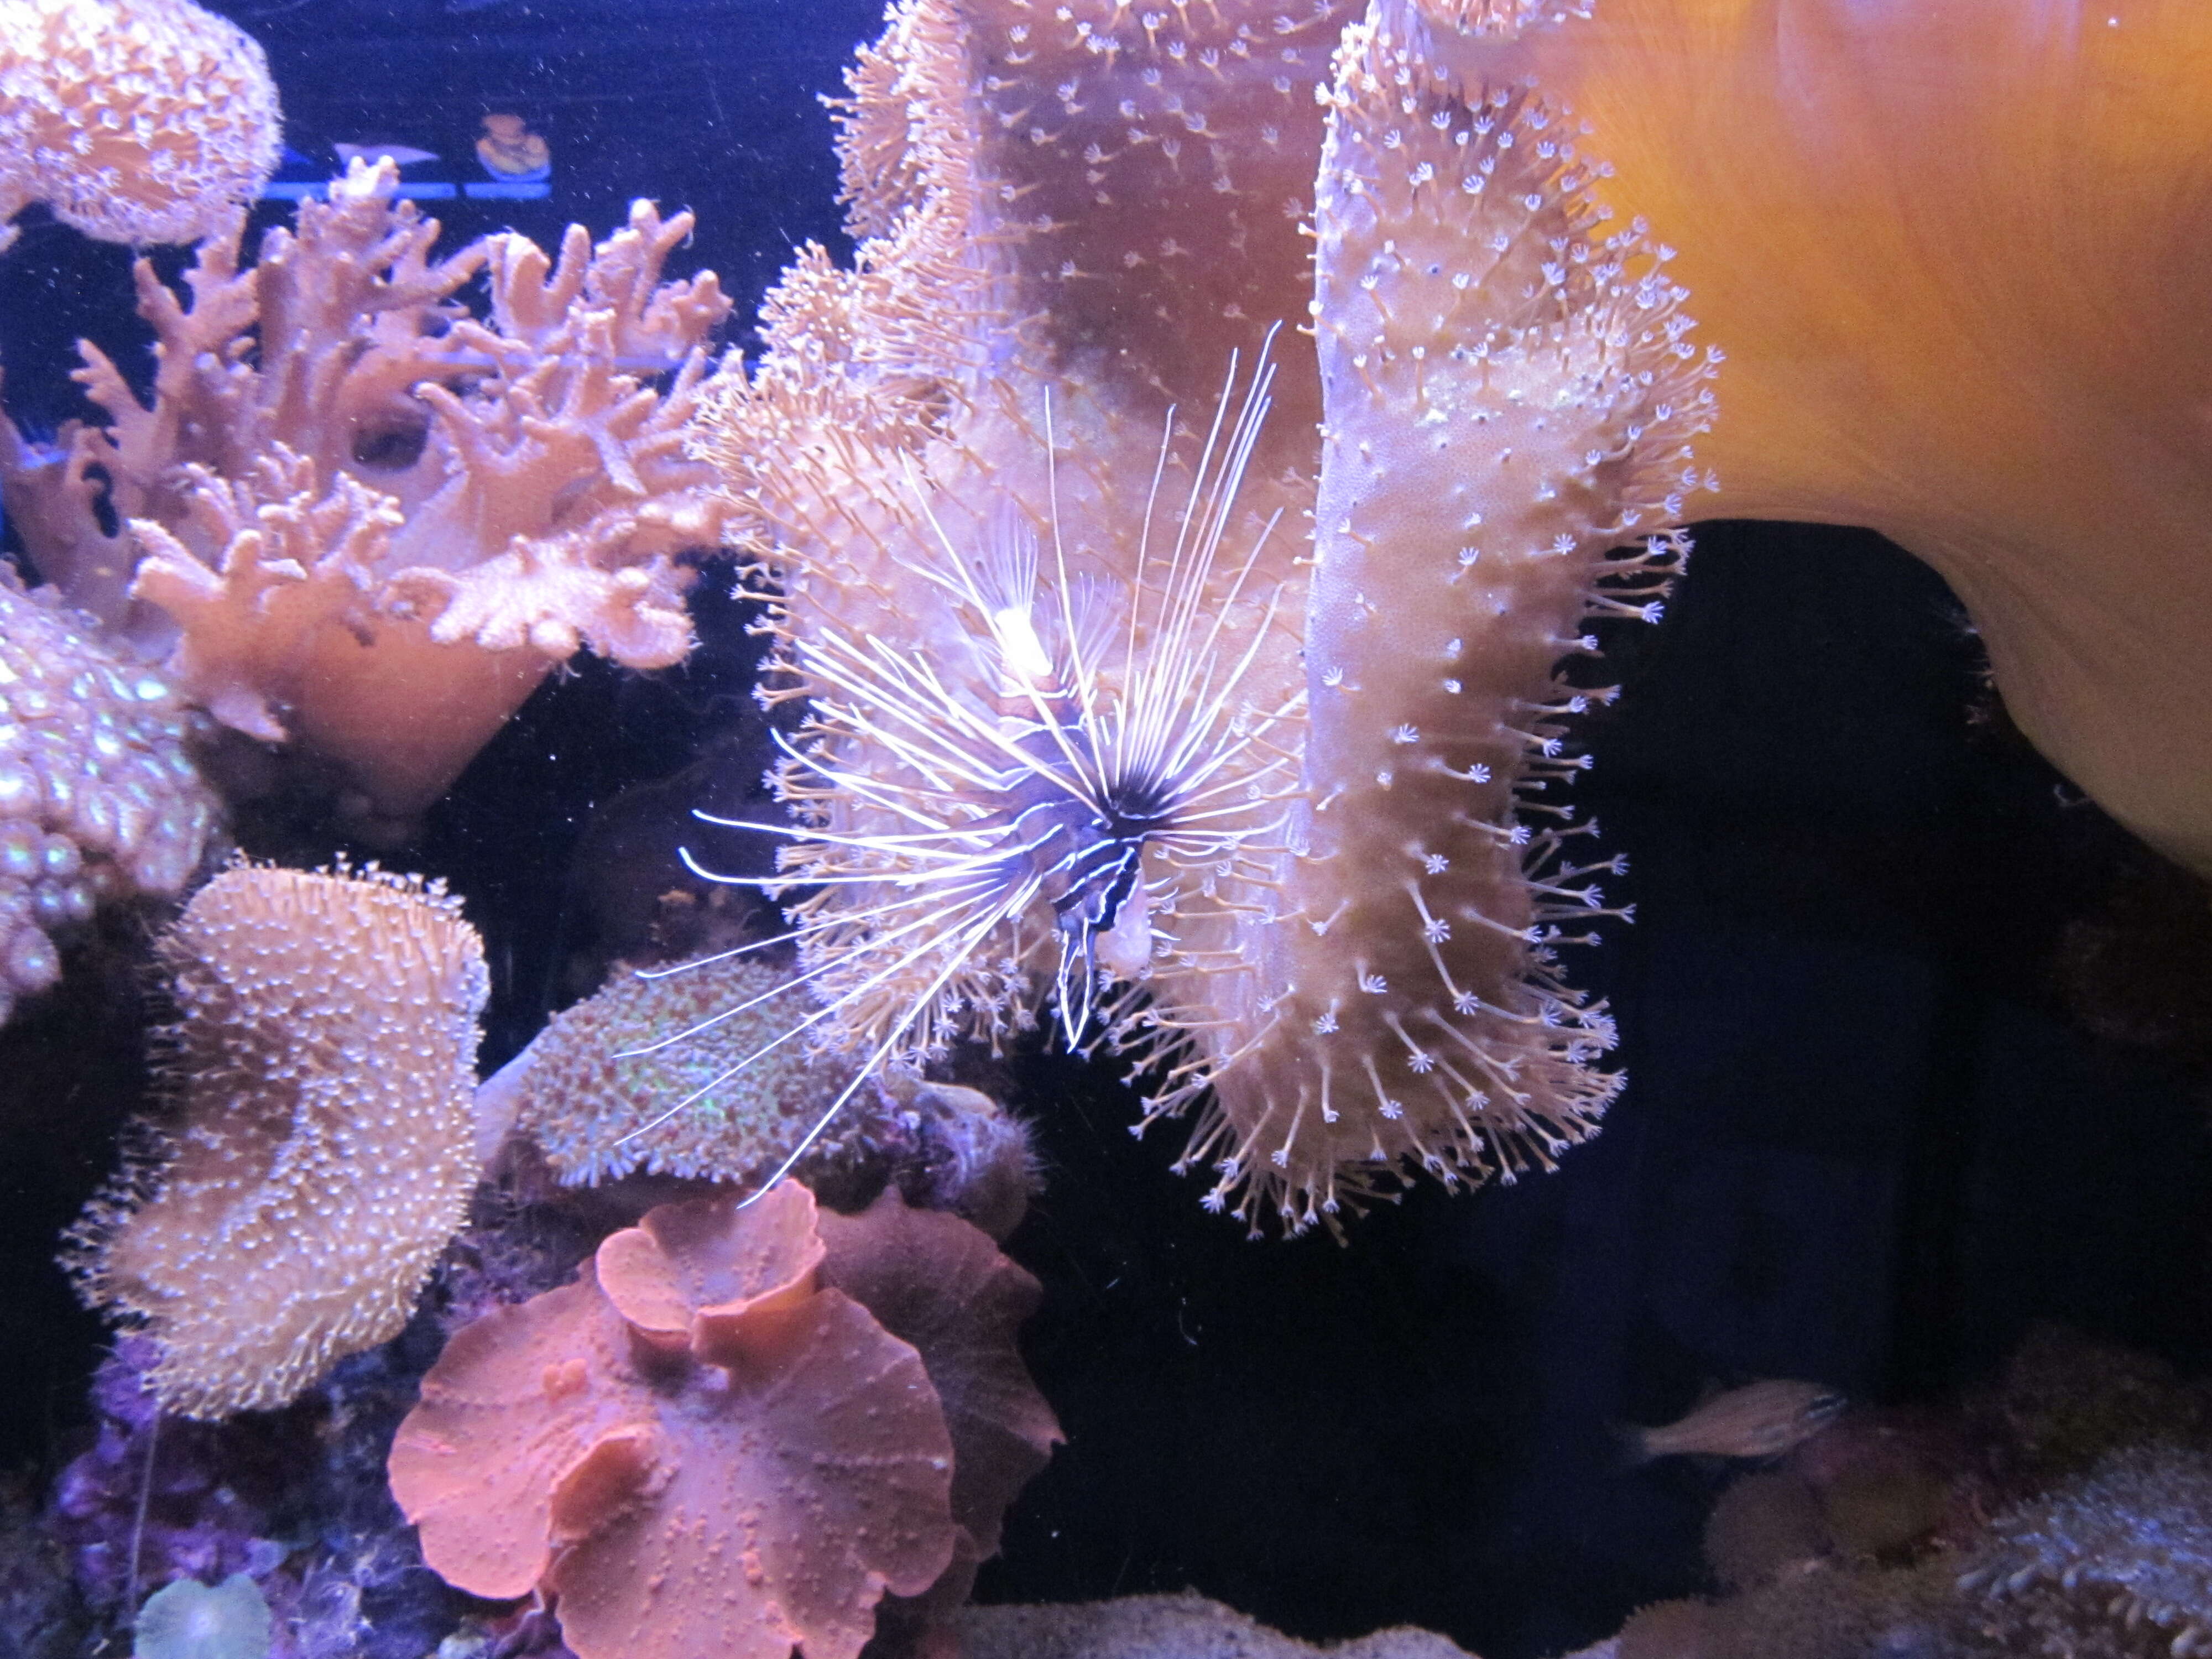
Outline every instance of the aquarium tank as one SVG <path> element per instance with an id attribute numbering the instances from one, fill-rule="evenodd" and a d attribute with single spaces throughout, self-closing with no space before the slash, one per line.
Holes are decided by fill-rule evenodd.
<path id="1" fill-rule="evenodd" d="M 2212 1629 L 2212 8 L 2186 0 L 0 0 L 0 1659 L 2207 1659 Z"/>

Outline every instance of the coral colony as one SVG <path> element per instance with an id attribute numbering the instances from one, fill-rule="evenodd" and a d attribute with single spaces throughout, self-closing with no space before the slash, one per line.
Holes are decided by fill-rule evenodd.
<path id="1" fill-rule="evenodd" d="M 40 586 L 0 584 L 0 1015 L 49 986 L 96 906 L 189 898 L 154 951 L 176 1014 L 157 1046 L 167 1097 L 70 1245 L 83 1293 L 130 1328 L 97 1382 L 100 1439 L 64 1476 L 50 1524 L 69 1567 L 46 1616 L 149 1653 L 851 1656 L 875 1633 L 940 1653 L 1008 1505 L 1060 1436 L 1013 1346 L 1038 1287 L 1000 1252 L 1038 1181 L 1022 1125 L 942 1069 L 960 1044 L 1056 1039 L 1134 1057 L 1146 1123 L 1190 1121 L 1179 1165 L 1252 1232 L 1328 1230 L 1423 1172 L 1453 1188 L 1552 1168 L 1614 1099 L 1613 1025 L 1561 954 L 1607 918 L 1608 858 L 1571 801 L 1572 718 L 1601 700 L 1590 617 L 1658 617 L 1692 504 L 1875 524 L 1937 562 L 1974 611 L 2023 728 L 2126 823 L 2200 870 L 2212 863 L 2212 722 L 2203 687 L 2142 678 L 2207 647 L 2201 478 L 2142 464 L 2124 434 L 2185 427 L 2156 327 L 2119 344 L 2069 322 L 2106 270 L 2135 316 L 2194 302 L 2160 264 L 2196 246 L 2052 206 L 2118 178 L 2128 224 L 2174 220 L 2186 99 L 2142 95 L 2203 70 L 2202 9 L 2171 0 L 2059 50 L 2003 0 L 1925 9 L 1802 6 L 1781 30 L 1709 0 L 1235 0 L 1135 9 L 1121 0 L 897 0 L 837 107 L 853 264 L 805 248 L 762 308 L 758 357 L 708 356 L 731 307 L 712 276 L 662 278 L 691 222 L 643 203 L 603 242 L 573 227 L 556 256 L 510 233 L 433 259 L 438 229 L 360 161 L 246 259 L 241 216 L 277 154 L 276 95 L 257 46 L 185 0 L 17 0 L 0 9 L 0 213 L 36 200 L 89 236 L 198 243 L 179 289 L 138 264 L 137 307 L 157 339 L 151 404 L 90 345 L 76 375 L 102 416 L 43 449 L 0 428 L 0 489 Z M 758 695 L 805 706 L 776 773 L 778 937 L 620 975 L 481 1085 L 473 1073 L 487 974 L 460 896 L 381 871 L 222 863 L 222 744 L 250 740 L 319 787 L 345 832 L 398 841 L 537 684 L 580 648 L 646 669 L 688 654 L 687 588 L 726 550 L 766 605 L 778 648 Z M 2209 1652 L 2203 1435 L 2134 1433 L 1969 1504 L 1949 1565 L 1880 1579 L 1809 1519 L 1828 1474 L 1757 1488 L 1795 1518 L 1716 1536 L 1809 1540 L 1785 1573 L 1729 1569 L 1735 1601 L 1651 1609 L 1640 1651 L 1785 1651 L 1775 1621 L 1814 1604 L 1939 1626 L 1967 1653 L 2062 1633 L 2077 1652 Z M 1918 155 L 1942 228 L 1873 254 Z M 2030 220 L 1960 207 L 1995 171 L 2029 180 Z M 1796 339 L 1819 336 L 1866 386 L 1803 384 Z M 1893 108 L 1923 59 L 1945 64 L 1942 120 Z M 1754 419 L 1719 426 L 1714 341 Z M 2083 236 L 2063 286 L 2019 249 Z M 2060 117 L 2156 106 L 2157 124 Z M 716 872 L 712 819 L 686 856 Z"/>
<path id="2" fill-rule="evenodd" d="M 1610 1019 L 1564 982 L 1555 951 L 1604 913 L 1585 827 L 1544 786 L 1574 771 L 1560 721 L 1593 696 L 1556 672 L 1592 611 L 1655 610 L 1681 544 L 1662 532 L 1699 486 L 1686 444 L 1711 419 L 1713 356 L 1695 348 L 1662 250 L 1637 226 L 1607 231 L 1572 131 L 1523 90 L 1463 98 L 1385 27 L 1322 9 L 1267 36 L 1233 14 L 1181 14 L 1106 51 L 1101 21 L 902 6 L 845 108 L 847 185 L 869 240 L 843 283 L 808 262 L 770 301 L 766 360 L 708 388 L 704 448 L 743 486 L 736 530 L 778 595 L 789 692 L 811 696 L 812 720 L 781 787 L 811 837 L 784 853 L 801 962 L 830 1043 L 867 1066 L 925 1062 L 956 1037 L 997 1041 L 1050 1000 L 1069 1039 L 1136 1053 L 1153 1082 L 1145 1121 L 1196 1115 L 1182 1166 L 1212 1171 L 1207 1206 L 1294 1231 L 1328 1224 L 1412 1170 L 1456 1184 L 1544 1168 L 1593 1128 L 1619 1084 L 1593 1064 L 1613 1040 Z M 1235 131 L 1312 155 L 1319 185 L 1255 201 Z M 1016 89 L 967 66 L 1019 59 L 1058 88 L 1010 143 L 988 109 Z M 1139 231 L 1177 191 L 1233 203 L 1193 210 L 1226 245 L 1190 249 Z M 1127 271 L 1136 329 L 1104 371 L 1080 330 Z M 1089 190 L 1041 210 L 1014 180 L 1057 155 Z M 1191 379 L 1188 364 L 1267 352 L 1243 388 Z M 1319 285 L 1299 295 L 1308 255 L 1283 216 L 1316 223 Z M 1273 333 L 1260 320 L 1311 311 L 1310 336 Z M 1186 261 L 1199 280 L 1243 286 L 1183 295 L 1174 276 Z M 855 398 L 896 416 L 846 418 Z M 1037 306 L 1026 329 L 994 320 Z"/>

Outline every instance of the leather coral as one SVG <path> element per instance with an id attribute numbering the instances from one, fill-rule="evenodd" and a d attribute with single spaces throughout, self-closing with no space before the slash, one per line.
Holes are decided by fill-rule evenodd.
<path id="1" fill-rule="evenodd" d="M 1633 225 L 1608 226 L 1590 191 L 1604 168 L 1541 96 L 1434 74 L 1396 8 L 1235 3 L 1152 11 L 1079 0 L 1044 15 L 1005 0 L 904 0 L 854 72 L 842 145 L 859 255 L 842 289 L 804 264 L 772 300 L 762 362 L 702 399 L 700 447 L 722 467 L 738 529 L 777 587 L 784 662 L 812 699 L 808 754 L 779 775 L 783 796 L 820 835 L 783 849 L 794 930 L 831 1047 L 921 1065 L 960 1037 L 999 1042 L 1054 1001 L 1072 1047 L 1098 1042 L 1147 1061 L 1146 1121 L 1195 1120 L 1180 1168 L 1206 1170 L 1206 1205 L 1289 1231 L 1329 1227 L 1421 1170 L 1452 1185 L 1545 1169 L 1594 1128 L 1619 1082 L 1599 1065 L 1615 1033 L 1604 1006 L 1572 988 L 1556 952 L 1607 912 L 1571 803 L 1533 799 L 1578 772 L 1565 722 L 1601 692 L 1564 673 L 1593 613 L 1657 615 L 1713 398 L 1664 246 Z M 872 425 L 820 416 L 866 394 L 888 413 Z"/>
<path id="2" fill-rule="evenodd" d="M 75 1267 L 86 1297 L 138 1322 L 160 1350 L 149 1379 L 166 1409 L 202 1419 L 281 1405 L 315 1381 L 333 1360 L 390 1340 L 405 1322 L 437 1257 L 461 1222 L 477 1176 L 471 1104 L 477 1018 L 489 992 L 480 939 L 439 887 L 375 871 L 307 872 L 240 865 L 202 888 L 159 946 L 182 1018 L 167 1036 L 182 1115 L 158 1130 L 154 1155 L 93 1206 L 77 1229 Z"/>
<path id="3" fill-rule="evenodd" d="M 575 1283 L 483 1316 L 459 1333 L 424 1381 L 421 1402 L 401 1425 L 389 1460 L 392 1494 L 420 1533 L 426 1561 L 456 1587 L 491 1598 L 552 1590 L 566 1642 L 583 1659 L 672 1659 L 710 1652 L 740 1659 L 784 1659 L 798 1645 L 812 1659 L 853 1659 L 872 1633 L 881 1598 L 928 1591 L 963 1544 L 954 1507 L 967 1413 L 947 1424 L 954 1376 L 990 1376 L 1006 1385 L 994 1415 L 1033 1442 L 1055 1433 L 1012 1356 L 1011 1334 L 1035 1288 L 1011 1263 L 943 1282 L 978 1288 L 979 1316 L 951 1325 L 965 1338 L 947 1345 L 926 1317 L 916 1340 L 950 1349 L 941 1360 L 900 1339 L 837 1282 L 836 1233 L 826 1245 L 810 1192 L 787 1181 L 744 1209 L 725 1199 L 664 1206 L 605 1240 Z M 960 1364 L 973 1349 L 998 1346 L 1005 1355 L 978 1368 Z M 955 1400 L 981 1400 L 991 1386 L 960 1384 Z M 908 1276 L 930 1276 L 933 1258 L 908 1258 Z M 854 1291 L 872 1293 L 866 1265 L 854 1268 Z M 945 1217 L 993 1257 L 988 1239 Z"/>

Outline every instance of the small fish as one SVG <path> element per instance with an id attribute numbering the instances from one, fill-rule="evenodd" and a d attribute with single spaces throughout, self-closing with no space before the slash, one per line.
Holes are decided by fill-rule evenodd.
<path id="1" fill-rule="evenodd" d="M 398 166 L 403 167 L 419 162 L 440 160 L 436 153 L 404 144 L 374 143 L 335 143 L 331 147 L 342 161 L 349 162 L 357 158 L 372 166 L 380 158 L 388 157 Z"/>
<path id="2" fill-rule="evenodd" d="M 1632 1463 L 1640 1463 L 1661 1457 L 1692 1454 L 1747 1459 L 1775 1457 L 1822 1431 L 1849 1404 L 1845 1395 L 1813 1382 L 1770 1379 L 1725 1392 L 1711 1398 L 1674 1423 L 1659 1427 L 1624 1427 L 1619 1433 Z"/>

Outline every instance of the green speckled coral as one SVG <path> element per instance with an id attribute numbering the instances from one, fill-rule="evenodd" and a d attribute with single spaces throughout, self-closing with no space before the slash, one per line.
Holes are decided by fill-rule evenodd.
<path id="1" fill-rule="evenodd" d="M 803 991 L 763 1001 L 787 975 L 743 957 L 651 976 L 621 970 L 600 993 L 562 1013 L 485 1091 L 515 1091 L 514 1127 L 536 1143 L 563 1185 L 594 1184 L 634 1171 L 739 1182 L 758 1176 L 786 1158 L 851 1079 L 850 1068 L 829 1057 L 810 1058 L 800 1038 L 751 1060 L 738 1074 L 726 1075 L 797 1023 L 789 1006 Z M 834 1159 L 869 1125 L 873 1091 L 855 1097 L 811 1156 L 818 1162 Z M 694 1035 L 651 1054 L 630 1054 L 710 1022 Z"/>

